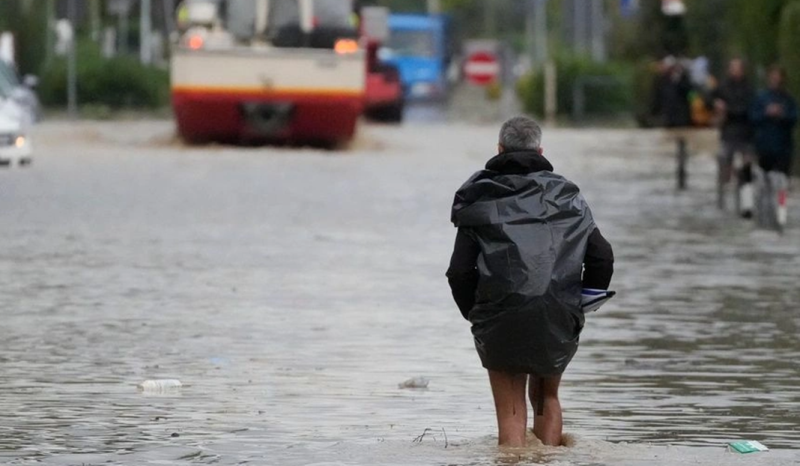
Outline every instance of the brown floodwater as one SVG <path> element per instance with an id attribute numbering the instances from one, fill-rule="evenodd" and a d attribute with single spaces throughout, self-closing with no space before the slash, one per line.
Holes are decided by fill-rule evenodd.
<path id="1" fill-rule="evenodd" d="M 285 148 L 184 147 L 173 142 L 168 122 L 54 123 L 38 128 L 35 164 L 29 170 L 0 170 L 0 392 L 0 463 L 76 465 L 90 464 L 447 465 L 549 464 L 553 465 L 798 464 L 800 405 L 800 198 L 793 194 L 789 231 L 780 237 L 715 209 L 714 158 L 702 151 L 691 160 L 690 191 L 675 193 L 670 147 L 659 133 L 630 130 L 545 130 L 546 152 L 557 169 L 580 184 L 617 256 L 616 299 L 587 320 L 580 350 L 564 377 L 562 396 L 569 447 L 501 451 L 496 448 L 494 412 L 486 376 L 473 349 L 468 326 L 452 303 L 444 276 L 455 232 L 448 221 L 454 190 L 493 153 L 496 127 L 438 123 L 364 127 L 360 138 L 347 153 Z M 155 395 L 138 392 L 136 384 L 154 378 L 176 378 L 185 385 L 180 392 Z M 727 441 L 757 439 L 774 451 L 746 457 L 725 452 Z M 431 380 L 427 390 L 400 389 L 397 384 L 419 375 Z"/>

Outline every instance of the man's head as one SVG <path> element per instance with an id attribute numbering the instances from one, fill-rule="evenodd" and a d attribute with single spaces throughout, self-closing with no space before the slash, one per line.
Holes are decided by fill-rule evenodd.
<path id="1" fill-rule="evenodd" d="M 742 80 L 745 76 L 745 65 L 743 60 L 739 58 L 735 58 L 729 62 L 728 71 L 729 77 L 735 80 Z"/>
<path id="2" fill-rule="evenodd" d="M 769 88 L 775 90 L 779 90 L 783 89 L 786 79 L 786 72 L 784 68 L 778 65 L 774 65 L 769 69 L 768 78 L 768 84 Z"/>
<path id="3" fill-rule="evenodd" d="M 541 145 L 542 131 L 539 125 L 531 118 L 522 116 L 518 116 L 510 119 L 503 124 L 499 136 L 498 149 L 500 153 L 506 152 L 525 151 L 534 151 L 540 153 L 542 152 Z"/>

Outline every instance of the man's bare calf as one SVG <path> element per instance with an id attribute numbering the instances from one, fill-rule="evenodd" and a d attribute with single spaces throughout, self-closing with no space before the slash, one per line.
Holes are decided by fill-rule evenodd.
<path id="1" fill-rule="evenodd" d="M 534 423 L 533 432 L 542 443 L 549 446 L 560 446 L 562 442 L 562 413 L 558 393 L 561 376 L 547 377 L 539 377 L 532 375 L 514 374 L 489 370 L 489 375 L 496 409 L 499 432 L 498 445 L 512 447 L 526 447 L 527 411 L 526 388 L 534 411 Z"/>
<path id="2" fill-rule="evenodd" d="M 529 384 L 529 394 L 534 413 L 534 433 L 539 440 L 546 445 L 553 446 L 562 446 L 562 432 L 563 426 L 561 405 L 558 396 L 558 390 L 562 376 L 546 377 L 538 377 L 531 374 Z"/>
<path id="3" fill-rule="evenodd" d="M 525 394 L 527 382 L 527 374 L 513 374 L 489 370 L 489 376 L 495 404 L 499 431 L 499 445 L 510 447 L 526 447 L 527 411 L 527 403 Z"/>

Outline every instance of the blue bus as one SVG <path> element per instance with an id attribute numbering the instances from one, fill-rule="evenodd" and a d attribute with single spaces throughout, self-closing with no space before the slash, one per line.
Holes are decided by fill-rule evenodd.
<path id="1" fill-rule="evenodd" d="M 412 14 L 392 14 L 389 18 L 390 36 L 382 57 L 384 61 L 398 67 L 406 98 L 410 100 L 441 100 L 447 97 L 447 69 L 449 62 L 447 31 L 448 25 L 447 17 L 440 15 Z"/>

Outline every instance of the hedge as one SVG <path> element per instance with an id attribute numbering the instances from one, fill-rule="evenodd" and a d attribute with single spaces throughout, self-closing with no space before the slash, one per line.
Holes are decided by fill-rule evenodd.
<path id="1" fill-rule="evenodd" d="M 94 43 L 87 40 L 78 43 L 77 56 L 77 97 L 80 105 L 93 105 L 106 106 L 113 109 L 128 108 L 159 108 L 167 105 L 169 101 L 169 73 L 165 70 L 141 65 L 137 59 L 131 56 L 119 56 L 108 59 L 102 57 L 99 47 Z M 67 59 L 59 58 L 47 66 L 42 76 L 39 92 L 43 104 L 49 106 L 64 106 L 67 101 Z"/>
<path id="2" fill-rule="evenodd" d="M 585 87 L 585 114 L 608 115 L 624 113 L 631 113 L 634 93 L 632 88 L 634 67 L 628 64 L 610 62 L 606 63 L 596 62 L 588 58 L 571 55 L 558 55 L 555 62 L 557 73 L 557 99 L 558 113 L 571 115 L 574 109 L 573 88 L 580 77 L 594 77 L 611 78 L 617 81 L 617 85 L 601 86 L 589 85 Z M 524 108 L 529 113 L 540 115 L 544 114 L 544 70 L 540 68 L 523 77 L 518 84 L 518 92 Z"/>

